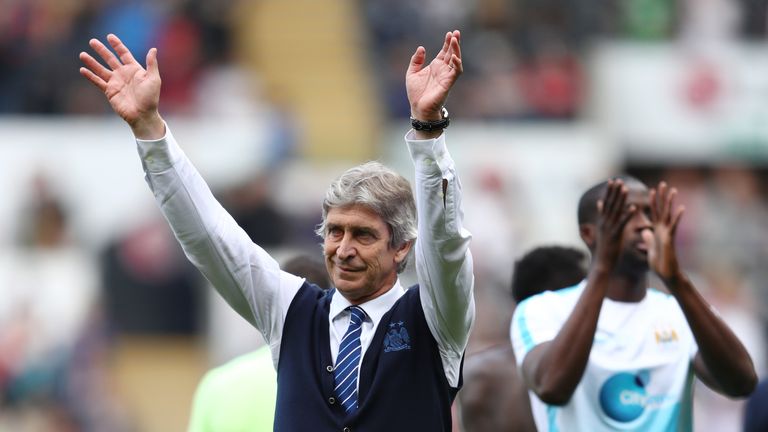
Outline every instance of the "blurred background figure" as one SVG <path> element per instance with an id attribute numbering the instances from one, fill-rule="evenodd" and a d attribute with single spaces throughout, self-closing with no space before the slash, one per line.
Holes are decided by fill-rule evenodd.
<path id="1" fill-rule="evenodd" d="M 20 269 L 14 277 L 41 272 L 27 270 L 31 238 L 29 210 L 40 195 L 28 180 L 43 172 L 49 192 L 65 214 L 64 244 L 86 259 L 61 258 L 71 253 L 45 254 L 80 280 L 58 307 L 96 303 L 87 316 L 103 324 L 87 326 L 92 354 L 71 362 L 100 361 L 105 367 L 79 370 L 119 402 L 120 409 L 84 386 L 75 386 L 72 401 L 96 400 L 88 408 L 110 418 L 129 417 L 135 431 L 162 432 L 186 428 L 195 387 L 206 370 L 255 349 L 263 341 L 205 293 L 204 280 L 189 273 L 146 188 L 135 179 L 140 172 L 129 131 L 118 133 L 106 102 L 77 75 L 78 53 L 88 40 L 114 30 L 135 53 L 158 46 L 164 79 L 163 110 L 204 176 L 241 225 L 266 220 L 274 229 L 249 234 L 274 238 L 270 252 L 282 257 L 318 244 L 311 227 L 319 222 L 318 205 L 326 186 L 341 168 L 376 158 L 404 173 L 411 162 L 402 158 L 400 127 L 410 111 L 403 90 L 403 52 L 449 28 L 462 28 L 465 71 L 447 104 L 455 120 L 449 131 L 464 184 L 467 228 L 474 234 L 479 319 L 472 335 L 479 342 L 507 333 L 498 324 L 510 318 L 512 307 L 505 294 L 512 258 L 539 244 L 579 244 L 572 216 L 579 190 L 615 173 L 627 172 L 652 185 L 662 178 L 677 186 L 686 211 L 676 239 L 684 265 L 742 338 L 764 379 L 768 306 L 766 280 L 768 179 L 768 6 L 763 2 L 710 0 L 546 1 L 515 0 L 441 1 L 366 0 L 361 2 L 186 0 L 155 2 L 147 0 L 6 0 L 0 14 L 0 245 L 5 269 Z M 739 429 L 743 415 L 728 399 L 696 388 L 694 429 L 699 432 Z M 33 328 L 14 305 L 13 325 L 7 326 L 1 312 L 3 345 Z M 2 402 L 0 430 L 24 430 L 2 422 L 31 417 L 29 407 Z M 15 302 L 22 285 L 0 284 L 0 310 Z M 17 358 L 19 348 L 0 350 L 1 363 L 33 365 Z M 64 324 L 56 327 L 59 347 L 69 345 Z M 310 42 L 334 48 L 323 52 L 306 52 Z M 40 235 L 50 243 L 63 232 L 55 229 Z M 145 300 L 156 289 L 157 304 Z M 215 135 L 221 145 L 206 146 Z"/>

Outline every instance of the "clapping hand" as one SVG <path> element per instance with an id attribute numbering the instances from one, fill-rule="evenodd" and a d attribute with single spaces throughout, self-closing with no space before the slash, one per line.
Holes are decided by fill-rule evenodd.
<path id="1" fill-rule="evenodd" d="M 637 209 L 635 205 L 626 206 L 628 189 L 622 180 L 616 179 L 608 180 L 604 197 L 597 202 L 598 215 L 597 220 L 597 230 L 595 256 L 597 263 L 608 269 L 613 269 L 621 253 L 623 232 L 626 225 Z"/>
<path id="2" fill-rule="evenodd" d="M 665 182 L 660 182 L 657 188 L 651 190 L 649 194 L 651 213 L 651 223 L 654 230 L 646 230 L 642 233 L 644 242 L 648 245 L 648 258 L 651 269 L 666 283 L 679 274 L 679 267 L 674 242 L 676 232 L 684 210 L 684 206 L 674 206 L 674 199 L 677 194 L 677 189 L 668 187 Z"/>
<path id="3" fill-rule="evenodd" d="M 460 33 L 457 29 L 446 34 L 442 48 L 437 55 L 429 64 L 425 64 L 426 58 L 426 50 L 421 45 L 417 48 L 411 59 L 406 75 L 406 88 L 411 109 L 411 116 L 419 120 L 426 121 L 441 120 L 441 110 L 448 96 L 449 91 L 463 70 L 460 47 Z"/>

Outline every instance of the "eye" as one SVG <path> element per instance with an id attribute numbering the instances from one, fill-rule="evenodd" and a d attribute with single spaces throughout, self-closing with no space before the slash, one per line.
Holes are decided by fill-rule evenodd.
<path id="1" fill-rule="evenodd" d="M 361 230 L 357 232 L 356 232 L 355 236 L 358 241 L 362 243 L 367 244 L 374 242 L 377 238 L 371 231 L 365 230 Z"/>
<path id="2" fill-rule="evenodd" d="M 330 226 L 332 227 L 328 227 L 327 233 L 327 237 L 331 238 L 332 239 L 338 239 L 342 237 L 343 237 L 343 231 L 341 228 L 334 226 Z"/>

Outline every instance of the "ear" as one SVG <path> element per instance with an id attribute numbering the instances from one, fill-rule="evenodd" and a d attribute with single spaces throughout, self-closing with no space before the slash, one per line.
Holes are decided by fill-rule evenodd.
<path id="1" fill-rule="evenodd" d="M 415 241 L 411 240 L 402 244 L 397 250 L 394 257 L 396 263 L 400 264 L 407 256 L 414 242 Z"/>
<path id="2" fill-rule="evenodd" d="M 596 239 L 596 228 L 595 224 L 590 223 L 587 223 L 579 225 L 579 230 L 580 236 L 590 251 L 594 250 Z"/>

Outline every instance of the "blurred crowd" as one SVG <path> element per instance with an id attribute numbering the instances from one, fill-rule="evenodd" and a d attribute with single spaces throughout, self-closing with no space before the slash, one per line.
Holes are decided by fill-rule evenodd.
<path id="1" fill-rule="evenodd" d="M 583 114 L 588 73 L 586 62 L 590 47 L 604 38 L 640 41 L 679 41 L 696 45 L 742 40 L 765 40 L 768 7 L 764 2 L 715 0 L 675 0 L 593 1 L 463 0 L 411 2 L 399 0 L 363 0 L 359 7 L 368 32 L 373 69 L 378 71 L 381 94 L 391 115 L 408 116 L 403 89 L 402 59 L 417 44 L 450 27 L 463 29 L 466 67 L 462 85 L 452 97 L 463 101 L 452 108 L 463 118 L 496 119 L 570 119 Z M 147 0 L 5 0 L 0 18 L 0 113 L 29 114 L 90 114 L 107 112 L 106 104 L 91 91 L 83 91 L 87 85 L 75 72 L 79 66 L 77 55 L 90 38 L 116 32 L 133 52 L 145 53 L 152 45 L 158 47 L 163 73 L 163 108 L 166 113 L 194 113 L 211 93 L 205 91 L 221 67 L 233 62 L 231 16 L 239 0 L 166 0 L 158 2 Z"/>
<path id="2" fill-rule="evenodd" d="M 135 431 L 103 367 L 116 334 L 199 334 L 205 325 L 203 280 L 187 263 L 163 220 L 148 220 L 97 250 L 86 249 L 69 228 L 70 209 L 42 175 L 31 184 L 19 234 L 12 245 L 1 245 L 0 260 L 0 431 Z M 768 6 L 765 2 L 716 0 L 544 1 L 516 0 L 363 0 L 359 5 L 371 52 L 382 102 L 393 119 L 409 116 L 403 83 L 403 62 L 420 42 L 434 40 L 434 34 L 453 28 L 462 29 L 465 75 L 452 96 L 451 114 L 462 119 L 531 121 L 544 120 L 577 120 L 585 117 L 589 47 L 604 38 L 684 43 L 765 39 Z M 242 78 L 237 69 L 229 18 L 238 0 L 4 0 L 0 17 L 0 115 L 103 114 L 110 111 L 102 96 L 78 75 L 78 54 L 90 38 L 116 32 L 135 54 L 157 45 L 163 78 L 162 111 L 166 114 L 195 115 L 204 109 L 216 109 L 212 95 Z M 678 236 L 680 255 L 707 299 L 716 306 L 752 353 L 759 375 L 765 378 L 768 325 L 768 297 L 762 284 L 768 276 L 768 172 L 759 165 L 664 166 L 633 165 L 629 161 L 626 170 L 651 184 L 663 179 L 677 187 L 686 210 Z M 473 247 L 496 259 L 478 267 L 478 295 L 485 296 L 472 344 L 482 346 L 482 338 L 507 333 L 512 304 L 506 292 L 516 249 L 510 245 L 525 238 L 526 231 L 512 220 L 525 204 L 513 185 L 481 173 L 474 180 L 486 194 L 475 198 L 477 217 L 467 208 L 468 227 L 476 234 Z M 318 213 L 296 214 L 279 207 L 270 193 L 274 171 L 260 172 L 217 194 L 243 228 L 263 247 L 312 249 L 318 243 L 312 232 Z M 698 389 L 697 431 L 732 430 L 740 415 L 739 403 L 727 400 Z M 293 146 L 290 129 L 275 129 L 278 146 Z M 277 161 L 292 154 L 273 149 Z"/>
<path id="3" fill-rule="evenodd" d="M 401 0 L 365 0 L 363 5 L 376 58 L 370 59 L 381 73 L 382 91 L 392 115 L 406 117 L 409 109 L 402 94 L 402 59 L 417 45 L 448 28 L 461 28 L 463 33 L 465 76 L 451 98 L 462 102 L 451 104 L 458 117 L 491 120 L 557 120 L 578 118 L 584 115 L 586 93 L 589 80 L 587 66 L 590 47 L 604 39 L 644 42 L 665 42 L 676 41 L 697 46 L 725 43 L 735 40 L 765 40 L 768 7 L 764 2 L 715 0 L 635 0 L 631 1 L 555 0 L 536 1 L 524 0 L 463 0 L 410 2 Z M 428 47 L 432 53 L 440 47 Z"/>
<path id="4" fill-rule="evenodd" d="M 230 62 L 230 29 L 228 21 L 231 1 L 173 0 L 162 1 L 138 0 L 9 0 L 2 3 L 3 12 L 0 16 L 0 114 L 90 114 L 107 113 L 108 106 L 77 73 L 80 63 L 77 53 L 87 48 L 89 39 L 112 33 L 118 34 L 130 49 L 138 53 L 146 53 L 150 47 L 158 47 L 160 64 L 174 65 L 163 70 L 163 103 L 165 111 L 183 113 L 195 108 L 207 75 L 217 67 Z"/>

